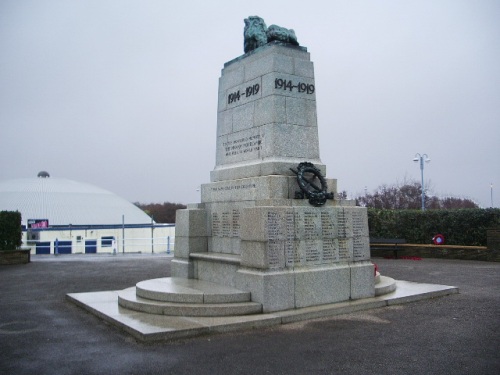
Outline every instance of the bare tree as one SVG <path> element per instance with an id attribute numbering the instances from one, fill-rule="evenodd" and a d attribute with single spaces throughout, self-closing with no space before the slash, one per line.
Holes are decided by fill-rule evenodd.
<path id="1" fill-rule="evenodd" d="M 356 198 L 358 205 L 380 209 L 419 209 L 421 206 L 421 200 L 422 192 L 420 182 L 405 179 L 402 183 L 397 183 L 393 185 L 382 185 L 377 188 L 373 194 L 366 193 L 362 196 Z M 452 197 L 440 198 L 433 196 L 429 196 L 427 188 L 424 196 L 426 209 L 447 209 L 470 208 L 478 208 L 478 205 L 471 200 L 466 198 L 458 198 Z"/>

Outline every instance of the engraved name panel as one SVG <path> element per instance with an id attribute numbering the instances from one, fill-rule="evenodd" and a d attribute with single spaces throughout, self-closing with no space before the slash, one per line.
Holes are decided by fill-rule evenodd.
<path id="1" fill-rule="evenodd" d="M 353 237 L 353 259 L 356 261 L 367 260 L 371 259 L 370 258 L 369 237 L 365 236 L 366 237 Z"/>
<path id="2" fill-rule="evenodd" d="M 212 212 L 212 237 L 239 237 L 240 225 L 240 209 L 230 209 L 228 208 Z"/>
<path id="3" fill-rule="evenodd" d="M 352 261 L 353 259 L 353 242 L 352 238 L 339 238 L 338 240 L 339 256 L 339 261 L 341 262 Z"/>
<path id="4" fill-rule="evenodd" d="M 360 209 L 348 209 L 351 213 L 352 221 L 353 235 L 354 237 L 363 236 L 369 236 L 368 226 L 367 211 Z"/>
<path id="5" fill-rule="evenodd" d="M 285 264 L 284 247 L 284 242 L 277 240 L 269 240 L 267 244 L 267 250 L 269 269 L 279 269 L 284 268 Z"/>
<path id="6" fill-rule="evenodd" d="M 218 213 L 216 212 L 212 212 L 212 236 L 216 237 L 221 236 L 221 221 Z"/>
<path id="7" fill-rule="evenodd" d="M 322 262 L 320 263 L 325 263 L 323 264 L 338 262 L 339 260 L 339 254 L 338 241 L 337 239 L 329 238 L 324 238 L 322 242 Z"/>

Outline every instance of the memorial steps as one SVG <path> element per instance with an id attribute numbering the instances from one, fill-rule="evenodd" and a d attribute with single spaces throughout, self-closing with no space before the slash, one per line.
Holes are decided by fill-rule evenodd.
<path id="1" fill-rule="evenodd" d="M 261 303 L 251 302 L 251 294 L 234 288 L 195 279 L 171 278 L 159 278 L 138 282 L 135 287 L 128 288 L 118 292 L 118 302 L 120 306 L 130 310 L 159 315 L 205 317 L 218 317 L 248 315 L 262 313 L 262 307 Z"/>
<path id="2" fill-rule="evenodd" d="M 262 305 L 256 302 L 252 302 L 250 293 L 215 283 L 196 279 L 190 279 L 170 277 L 141 281 L 134 287 L 128 288 L 118 292 L 118 302 L 121 307 L 135 311 L 158 315 L 196 317 L 225 317 L 258 314 L 262 313 Z M 390 277 L 382 276 L 377 272 L 375 279 L 375 296 L 380 296 L 396 291 L 396 281 Z M 208 253 L 199 253 L 199 260 L 213 261 L 219 257 L 223 257 L 225 261 L 236 263 L 239 257 L 226 254 Z"/>
<path id="3" fill-rule="evenodd" d="M 380 275 L 380 274 L 377 270 L 375 278 L 375 296 L 379 296 L 387 294 L 392 292 L 396 290 L 396 281 L 393 279 L 389 277 Z"/>

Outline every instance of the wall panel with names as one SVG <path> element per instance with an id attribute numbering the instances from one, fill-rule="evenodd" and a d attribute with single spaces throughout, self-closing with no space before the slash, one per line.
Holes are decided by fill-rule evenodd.
<path id="1" fill-rule="evenodd" d="M 368 260 L 370 259 L 370 254 L 369 239 L 368 235 L 363 237 L 359 236 L 360 237 L 353 237 L 353 258 L 355 261 Z"/>
<path id="2" fill-rule="evenodd" d="M 230 208 L 225 208 L 213 211 L 211 215 L 212 226 L 211 224 L 212 232 L 212 237 L 239 237 L 240 225 L 240 210 L 236 208 L 228 209 Z"/>

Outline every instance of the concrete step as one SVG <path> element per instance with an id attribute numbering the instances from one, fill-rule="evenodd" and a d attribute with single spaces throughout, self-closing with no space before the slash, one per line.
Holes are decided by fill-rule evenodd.
<path id="1" fill-rule="evenodd" d="M 258 303 L 254 302 L 217 303 L 213 304 L 207 303 L 181 303 L 157 301 L 147 299 L 137 296 L 136 291 L 136 287 L 132 287 L 118 292 L 118 302 L 120 306 L 132 310 L 152 314 L 174 316 L 213 317 L 233 316 L 257 314 L 262 312 L 262 305 Z"/>
<path id="2" fill-rule="evenodd" d="M 392 292 L 396 290 L 396 281 L 392 278 L 380 275 L 379 281 L 375 286 L 375 296 L 378 296 L 387 294 Z"/>
<path id="3" fill-rule="evenodd" d="M 251 298 L 250 292 L 246 292 L 233 288 L 205 281 L 195 279 L 175 278 L 168 277 L 148 280 L 137 283 L 136 288 L 137 296 L 147 299 L 165 302 L 200 304 L 235 303 L 238 302 L 250 302 Z"/>

